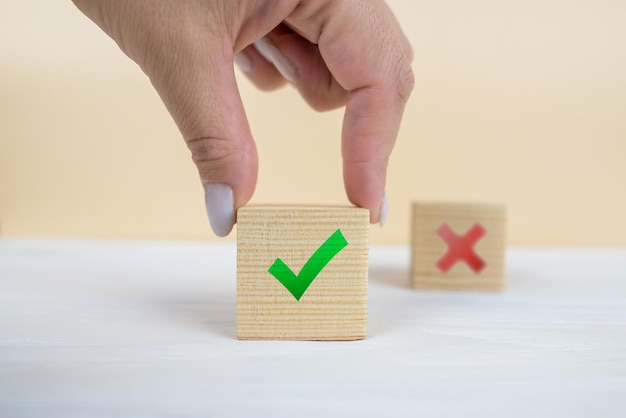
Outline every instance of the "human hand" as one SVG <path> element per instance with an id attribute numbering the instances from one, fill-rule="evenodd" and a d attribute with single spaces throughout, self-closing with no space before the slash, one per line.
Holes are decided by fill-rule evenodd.
<path id="1" fill-rule="evenodd" d="M 181 1 L 159 0 L 72 0 L 81 10 L 117 42 L 121 49 L 143 69 L 150 79 L 177 125 L 191 152 L 205 190 L 207 211 L 213 231 L 220 236 L 228 235 L 235 221 L 236 209 L 248 203 L 255 188 L 258 168 L 257 153 L 238 91 L 233 66 L 234 60 L 252 82 L 262 89 L 274 89 L 290 81 L 313 108 L 321 111 L 346 105 L 342 135 L 343 174 L 347 196 L 353 204 L 370 209 L 370 222 L 383 222 L 386 215 L 385 183 L 388 160 L 396 138 L 405 105 L 413 88 L 412 55 L 411 48 L 394 17 L 383 0 L 344 1 L 340 0 L 189 0 Z"/>

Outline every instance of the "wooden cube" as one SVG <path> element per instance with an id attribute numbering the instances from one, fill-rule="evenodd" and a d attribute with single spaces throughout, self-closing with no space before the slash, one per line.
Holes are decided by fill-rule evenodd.
<path id="1" fill-rule="evenodd" d="M 501 290 L 504 285 L 506 237 L 506 206 L 499 204 L 478 204 L 418 202 L 413 204 L 412 223 L 412 255 L 411 278 L 413 288 L 426 289 L 493 291 Z"/>
<path id="2" fill-rule="evenodd" d="M 239 209 L 237 215 L 237 338 L 249 340 L 352 340 L 363 339 L 366 333 L 369 229 L 369 210 L 351 207 L 250 206 Z"/>

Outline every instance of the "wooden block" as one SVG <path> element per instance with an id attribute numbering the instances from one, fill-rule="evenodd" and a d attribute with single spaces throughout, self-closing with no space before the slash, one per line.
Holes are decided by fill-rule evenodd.
<path id="1" fill-rule="evenodd" d="M 501 290 L 504 285 L 506 237 L 506 206 L 498 204 L 430 203 L 426 202 L 413 203 L 412 226 L 412 257 L 411 276 L 413 288 L 426 289 L 493 291 Z"/>
<path id="2" fill-rule="evenodd" d="M 237 338 L 251 340 L 351 340 L 364 339 L 366 332 L 369 229 L 369 210 L 352 207 L 250 206 L 239 208 L 237 216 Z M 320 260 L 312 256 L 320 248 L 319 257 L 330 259 L 319 272 L 299 300 L 268 270 L 280 259 L 297 277 L 293 280 L 302 280 L 306 274 L 300 274 L 303 267 L 309 259 Z M 347 243 L 333 257 L 333 250 L 323 245 L 332 236 L 335 243 L 342 235 Z M 306 270 L 309 275 L 318 271 L 309 264 Z"/>

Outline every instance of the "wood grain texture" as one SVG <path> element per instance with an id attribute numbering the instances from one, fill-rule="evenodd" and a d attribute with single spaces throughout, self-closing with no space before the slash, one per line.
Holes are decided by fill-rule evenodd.
<path id="1" fill-rule="evenodd" d="M 506 237 L 506 206 L 501 204 L 415 202 L 413 206 L 412 217 L 412 250 L 411 283 L 413 288 L 422 289 L 462 290 L 477 291 L 501 291 L 504 285 Z M 464 262 L 458 262 L 447 272 L 442 272 L 435 264 L 447 253 L 448 245 L 437 233 L 438 228 L 447 223 L 457 235 L 464 235 L 476 222 L 486 229 L 486 234 L 475 243 L 474 250 L 487 264 L 482 270 L 476 273 Z"/>
<path id="2" fill-rule="evenodd" d="M 237 216 L 237 337 L 241 339 L 262 340 L 352 340 L 363 339 L 366 333 L 369 230 L 369 211 L 361 208 L 345 207 L 273 206 L 251 206 L 239 209 Z M 348 243 L 320 272 L 299 301 L 274 277 L 267 271 L 276 258 L 281 258 L 297 275 L 304 264 L 326 239 L 337 230 L 341 230 Z"/>

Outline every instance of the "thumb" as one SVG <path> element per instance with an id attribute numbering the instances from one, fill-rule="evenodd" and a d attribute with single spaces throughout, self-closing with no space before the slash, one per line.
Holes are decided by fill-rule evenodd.
<path id="1" fill-rule="evenodd" d="M 227 236 L 236 221 L 236 209 L 246 204 L 252 195 L 256 184 L 258 166 L 257 151 L 251 134 L 234 75 L 232 46 L 221 42 L 210 46 L 211 50 L 197 50 L 197 42 L 188 43 L 180 42 L 170 57 L 160 52 L 159 61 L 144 68 L 180 130 L 189 149 L 205 190 L 205 200 L 208 217 L 214 233 L 219 236 Z M 185 51 L 185 44 L 190 48 Z"/>
<path id="2" fill-rule="evenodd" d="M 246 204 L 254 191 L 257 175 L 257 154 L 239 94 L 234 74 L 232 43 L 221 21 L 211 21 L 212 14 L 206 12 L 198 2 L 171 2 L 167 0 L 137 0 L 130 2 L 104 2 L 93 0 L 74 0 L 77 6 L 116 41 L 122 50 L 141 67 L 150 79 L 180 130 L 190 150 L 205 189 L 206 205 L 211 227 L 218 236 L 225 236 L 230 232 L 235 221 L 236 208 Z"/>
<path id="3" fill-rule="evenodd" d="M 169 0 L 137 0 L 129 2 L 105 2 L 93 0 L 73 0 L 78 7 L 117 42 L 121 49 L 138 64 L 148 76 L 180 130 L 190 150 L 205 189 L 207 211 L 213 232 L 221 237 L 229 234 L 235 222 L 236 208 L 246 204 L 254 191 L 257 175 L 257 155 L 235 79 L 233 64 L 233 43 L 229 41 L 229 35 L 221 20 L 206 11 L 199 2 L 176 2 L 175 6 Z"/>

